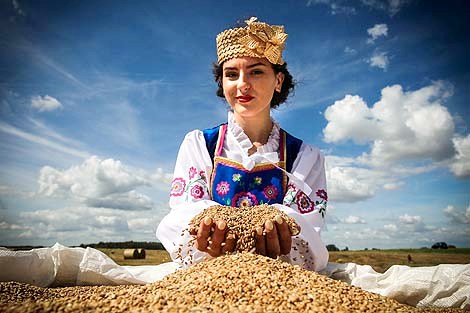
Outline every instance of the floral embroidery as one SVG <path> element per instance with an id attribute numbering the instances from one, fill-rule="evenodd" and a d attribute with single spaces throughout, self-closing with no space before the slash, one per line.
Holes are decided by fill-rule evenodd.
<path id="1" fill-rule="evenodd" d="M 173 196 L 181 196 L 184 192 L 186 185 L 186 181 L 182 178 L 178 177 L 173 180 L 172 183 L 170 195 Z"/>
<path id="2" fill-rule="evenodd" d="M 189 179 L 193 179 L 194 177 L 197 173 L 197 169 L 194 167 L 190 167 L 189 172 Z"/>
<path id="3" fill-rule="evenodd" d="M 322 200 L 316 201 L 315 202 L 315 208 L 318 209 L 319 213 L 322 215 L 323 219 L 326 211 L 328 197 L 326 191 L 322 189 L 318 189 L 320 190 L 317 190 L 316 195 Z"/>
<path id="4" fill-rule="evenodd" d="M 204 191 L 202 186 L 200 185 L 196 185 L 192 187 L 190 192 L 192 197 L 193 196 L 196 199 L 201 199 L 204 195 Z"/>
<path id="5" fill-rule="evenodd" d="M 235 182 L 239 182 L 241 178 L 241 174 L 237 173 L 232 175 L 232 180 Z"/>
<path id="6" fill-rule="evenodd" d="M 257 185 L 261 185 L 262 181 L 262 178 L 257 176 L 257 177 L 254 178 L 254 184 Z"/>
<path id="7" fill-rule="evenodd" d="M 276 187 L 272 185 L 269 185 L 265 187 L 263 191 L 264 196 L 269 200 L 271 200 L 275 199 L 278 195 L 278 191 Z"/>
<path id="8" fill-rule="evenodd" d="M 296 198 L 296 203 L 298 207 L 298 210 L 302 213 L 308 213 L 314 210 L 314 204 L 310 199 L 303 191 L 299 190 L 299 191 Z"/>
<path id="9" fill-rule="evenodd" d="M 189 195 L 194 199 L 199 199 L 203 198 L 207 191 L 208 195 L 208 190 L 207 185 L 206 176 L 204 171 L 198 171 L 195 167 L 191 167 L 188 171 L 189 179 L 188 183 L 183 177 L 178 177 L 173 179 L 171 189 L 170 196 L 179 197 L 185 194 L 185 201 L 188 201 Z"/>
<path id="10" fill-rule="evenodd" d="M 316 195 L 320 198 L 326 201 L 328 201 L 328 199 L 327 192 L 325 190 L 321 189 L 320 189 L 316 191 Z"/>
<path id="11" fill-rule="evenodd" d="M 232 203 L 237 207 L 241 208 L 245 208 L 251 206 L 258 205 L 258 201 L 256 198 L 256 196 L 249 192 L 241 192 L 237 194 L 236 194 L 232 200 Z"/>
<path id="12" fill-rule="evenodd" d="M 297 190 L 295 185 L 293 184 L 288 184 L 286 193 L 283 200 L 283 205 L 285 205 L 291 207 L 291 205 L 295 203 L 295 197 L 297 193 Z"/>
<path id="13" fill-rule="evenodd" d="M 223 196 L 227 194 L 229 192 L 230 188 L 230 187 L 229 183 L 225 181 L 221 181 L 216 187 L 216 190 L 219 196 Z"/>

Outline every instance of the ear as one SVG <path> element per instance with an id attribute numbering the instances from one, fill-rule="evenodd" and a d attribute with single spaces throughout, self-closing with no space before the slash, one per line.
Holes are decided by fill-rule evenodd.
<path id="1" fill-rule="evenodd" d="M 283 82 L 285 77 L 284 73 L 280 72 L 276 74 L 276 78 L 275 91 L 279 92 L 281 91 Z"/>

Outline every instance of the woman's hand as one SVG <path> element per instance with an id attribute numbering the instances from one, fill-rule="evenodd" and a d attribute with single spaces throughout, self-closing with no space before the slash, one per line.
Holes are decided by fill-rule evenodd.
<path id="1" fill-rule="evenodd" d="M 234 235 L 226 231 L 226 222 L 222 220 L 214 221 L 210 218 L 206 216 L 201 222 L 198 230 L 196 236 L 196 245 L 197 249 L 201 251 L 206 252 L 213 257 L 216 257 L 234 251 L 236 243 L 236 239 Z"/>
<path id="2" fill-rule="evenodd" d="M 292 242 L 291 233 L 288 224 L 279 215 L 275 217 L 275 222 L 267 220 L 264 225 L 264 231 L 260 226 L 256 231 L 255 237 L 256 241 L 256 253 L 267 256 L 272 258 L 276 258 L 280 255 L 284 255 L 289 253 L 291 249 Z"/>

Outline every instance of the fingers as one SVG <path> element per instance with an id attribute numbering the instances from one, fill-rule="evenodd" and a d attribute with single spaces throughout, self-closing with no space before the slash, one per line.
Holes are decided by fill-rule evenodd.
<path id="1" fill-rule="evenodd" d="M 208 217 L 206 217 L 201 221 L 200 226 L 197 233 L 196 244 L 197 249 L 201 251 L 207 251 L 208 245 L 208 241 L 210 237 L 210 235 L 212 224 L 212 219 Z"/>
<path id="2" fill-rule="evenodd" d="M 288 225 L 287 222 L 285 222 L 281 216 L 277 215 L 275 219 L 276 223 L 276 226 L 279 240 L 280 250 L 280 255 L 284 255 L 289 253 L 291 249 L 292 243 L 292 236 Z"/>
<path id="3" fill-rule="evenodd" d="M 263 229 L 262 227 L 258 227 L 255 232 L 256 251 L 257 254 L 264 255 L 265 257 L 266 253 L 266 242 L 265 237 L 263 233 Z"/>
<path id="4" fill-rule="evenodd" d="M 235 250 L 236 243 L 236 239 L 235 235 L 229 232 L 226 233 L 225 244 L 222 244 L 222 254 L 224 254 L 232 252 Z"/>
<path id="5" fill-rule="evenodd" d="M 269 257 L 273 258 L 277 258 L 280 254 L 280 246 L 278 236 L 277 229 L 274 224 L 271 220 L 269 220 L 265 222 L 266 237 L 266 255 Z"/>
<path id="6" fill-rule="evenodd" d="M 220 255 L 222 246 L 220 245 L 224 242 L 225 236 L 225 231 L 226 225 L 225 221 L 222 220 L 217 222 L 209 244 L 208 251 L 207 251 L 211 256 L 216 257 Z"/>

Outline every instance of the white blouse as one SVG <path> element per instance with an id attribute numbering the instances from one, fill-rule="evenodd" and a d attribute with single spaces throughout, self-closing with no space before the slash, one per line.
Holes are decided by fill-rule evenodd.
<path id="1" fill-rule="evenodd" d="M 185 267 L 211 257 L 206 253 L 198 250 L 189 242 L 193 237 L 185 230 L 193 217 L 209 206 L 219 204 L 211 200 L 209 189 L 213 164 L 207 148 L 202 130 L 193 130 L 186 135 L 181 145 L 176 161 L 169 203 L 171 210 L 162 220 L 158 226 L 156 234 L 173 260 Z M 310 270 L 319 271 L 326 267 L 328 260 L 328 252 L 319 234 L 324 226 L 327 200 L 324 158 L 318 148 L 303 143 L 293 165 L 291 173 L 287 173 L 289 184 L 282 204 L 273 205 L 297 221 L 301 228 L 300 234 L 294 237 L 290 253 L 279 258 Z M 234 120 L 233 112 L 228 113 L 228 126 L 223 148 L 222 156 L 241 163 L 246 169 L 251 170 L 256 164 L 270 162 L 275 163 L 279 161 L 279 149 L 280 128 L 276 121 L 266 144 L 260 147 L 252 155 L 248 155 L 248 150 L 252 147 L 252 143 L 241 127 Z"/>

